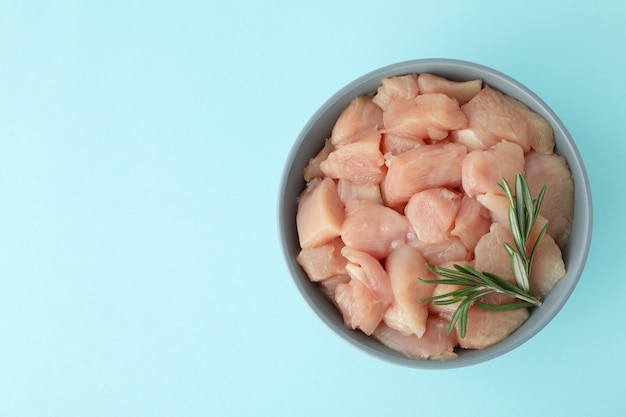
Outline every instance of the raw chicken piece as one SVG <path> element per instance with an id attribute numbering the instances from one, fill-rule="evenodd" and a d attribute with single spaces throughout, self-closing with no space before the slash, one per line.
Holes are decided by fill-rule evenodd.
<path id="1" fill-rule="evenodd" d="M 397 155 L 403 152 L 425 144 L 422 139 L 412 138 L 408 138 L 394 135 L 386 133 L 384 133 L 382 137 L 381 148 L 383 154 L 386 155 L 386 154 Z"/>
<path id="2" fill-rule="evenodd" d="M 419 278 L 431 279 L 431 274 L 425 266 L 426 260 L 418 250 L 408 245 L 403 245 L 392 251 L 386 259 L 385 268 L 389 277 L 393 294 L 392 304 L 385 313 L 384 320 L 388 326 L 406 335 L 414 334 L 421 339 L 426 329 L 426 323 L 428 315 L 428 303 L 420 302 L 421 299 L 430 297 L 433 291 L 433 285 L 420 281 Z"/>
<path id="3" fill-rule="evenodd" d="M 421 73 L 418 79 L 418 86 L 421 94 L 434 93 L 442 93 L 456 100 L 461 105 L 466 103 L 476 95 L 482 89 L 482 80 L 478 79 L 460 82 L 458 81 L 454 81 L 429 73 Z"/>
<path id="4" fill-rule="evenodd" d="M 430 303 L 429 310 L 445 318 L 450 319 L 458 307 L 459 302 L 453 304 L 443 305 L 436 305 L 433 299 Z M 507 295 L 498 293 L 491 293 L 481 298 L 480 301 L 489 304 L 499 305 L 500 304 L 516 301 L 515 299 Z M 435 284 L 432 296 L 437 296 L 450 293 L 457 290 L 464 288 L 462 285 L 439 284 Z M 475 262 L 461 261 L 450 261 L 440 266 L 449 269 L 454 269 L 454 263 L 463 266 L 467 265 L 475 267 Z"/>
<path id="5" fill-rule="evenodd" d="M 429 311 L 446 319 L 449 320 L 457 309 L 459 303 L 450 304 L 446 305 L 436 305 L 434 301 L 430 301 L 428 307 Z M 432 296 L 437 296 L 449 293 L 464 288 L 464 287 L 459 285 L 441 284 L 429 284 L 434 286 Z M 456 263 L 460 265 L 465 265 L 469 263 L 465 261 L 459 261 L 457 262 L 449 262 L 443 265 L 443 267 L 452 268 L 452 264 Z"/>
<path id="6" fill-rule="evenodd" d="M 296 216 L 296 224 L 301 248 L 308 248 L 321 245 L 329 242 L 339 236 L 340 236 L 343 222 L 345 217 L 344 205 L 339 198 L 335 182 L 329 178 L 324 178 L 323 180 L 317 179 L 309 183 L 307 188 L 300 196 L 298 202 L 298 210 Z"/>
<path id="7" fill-rule="evenodd" d="M 383 124 L 382 111 L 380 107 L 373 103 L 371 98 L 366 96 L 359 96 L 352 100 L 350 104 L 341 114 L 333 128 L 330 139 L 333 145 L 338 146 L 354 142 L 372 134 L 383 128 Z"/>
<path id="8" fill-rule="evenodd" d="M 342 254 L 349 262 L 346 267 L 347 272 L 353 280 L 355 279 L 360 281 L 373 291 L 379 301 L 384 305 L 385 309 L 390 305 L 393 299 L 393 294 L 389 277 L 387 273 L 379 261 L 367 253 L 345 246 L 342 250 Z"/>
<path id="9" fill-rule="evenodd" d="M 515 284 L 515 281 L 510 258 L 503 244 L 508 242 L 514 249 L 515 247 L 512 236 L 508 228 L 499 223 L 495 222 L 491 225 L 489 233 L 485 234 L 478 242 L 475 248 L 474 255 L 474 268 L 481 272 L 487 271 L 493 273 L 510 282 Z"/>
<path id="10" fill-rule="evenodd" d="M 431 140 L 431 142 L 435 142 L 442 141 L 448 137 L 449 135 L 449 131 L 447 130 L 435 127 L 427 127 L 426 130 L 426 140 Z"/>
<path id="11" fill-rule="evenodd" d="M 432 301 L 428 302 L 428 309 L 430 313 L 449 320 L 456 309 L 458 305 L 458 303 L 446 305 L 437 305 Z M 459 285 L 441 284 L 442 283 L 434 284 L 428 284 L 433 286 L 432 295 L 430 296 L 437 296 L 461 289 L 465 287 Z M 434 264 L 430 264 L 433 266 L 454 269 L 454 264 L 463 265 L 473 265 L 472 261 L 462 259 L 460 260 L 451 260 L 438 265 Z M 441 277 L 431 273 L 431 279 L 444 279 Z"/>
<path id="12" fill-rule="evenodd" d="M 496 312 L 484 310 L 473 305 L 469 310 L 465 338 L 458 337 L 459 347 L 467 349 L 483 349 L 492 346 L 508 337 L 511 334 L 525 322 L 529 316 L 528 310 L 524 309 Z"/>
<path id="13" fill-rule="evenodd" d="M 549 221 L 548 232 L 555 240 L 561 249 L 567 245 L 571 231 L 574 211 L 574 185 L 572 175 L 566 160 L 563 156 L 552 154 L 548 155 L 532 152 L 526 156 L 525 165 L 526 176 L 532 196 L 536 197 L 545 184 L 546 192 L 540 212 Z"/>
<path id="14" fill-rule="evenodd" d="M 456 338 L 454 333 L 446 334 L 448 323 L 445 319 L 435 316 L 431 316 L 428 318 L 426 331 L 421 339 L 414 335 L 407 336 L 387 326 L 383 321 L 373 333 L 373 336 L 386 346 L 405 355 L 410 358 L 417 359 L 446 360 L 456 359 L 459 356 L 453 351 L 457 343 Z"/>
<path id="15" fill-rule="evenodd" d="M 396 100 L 406 100 L 415 98 L 419 94 L 418 79 L 418 74 L 408 74 L 387 78 L 382 80 L 381 84 L 372 100 L 376 104 L 382 109 L 386 110 L 390 102 Z"/>
<path id="16" fill-rule="evenodd" d="M 408 244 L 414 247 L 420 251 L 431 265 L 440 265 L 453 260 L 469 260 L 471 257 L 471 253 L 458 237 L 451 237 L 440 243 L 425 243 L 421 241 L 413 236 L 407 240 Z"/>
<path id="17" fill-rule="evenodd" d="M 524 153 L 522 148 L 518 145 L 511 142 L 503 141 L 486 150 L 478 150 L 468 153 L 466 158 L 462 161 L 462 182 L 463 188 L 469 197 L 472 197 L 489 192 L 502 193 L 497 184 L 502 182 L 503 176 L 512 188 L 514 184 L 516 174 L 524 172 Z"/>
<path id="18" fill-rule="evenodd" d="M 507 304 L 519 301 L 515 298 L 505 294 L 499 293 L 494 292 L 486 295 L 480 298 L 480 301 L 486 304 L 497 305 Z"/>
<path id="19" fill-rule="evenodd" d="M 469 127 L 476 130 L 476 134 L 489 140 L 505 140 L 519 144 L 527 152 L 532 149 L 541 153 L 552 153 L 554 146 L 554 134 L 551 126 L 547 120 L 519 101 L 487 86 L 485 86 L 477 95 L 461 107 L 468 120 Z"/>
<path id="20" fill-rule="evenodd" d="M 416 96 L 413 100 L 395 100 L 390 102 L 383 114 L 383 119 L 386 133 L 402 136 L 426 139 L 444 139 L 450 130 L 467 128 L 467 119 L 465 115 L 460 109 L 458 102 L 444 94 L 433 93 Z"/>
<path id="21" fill-rule="evenodd" d="M 476 245 L 480 238 L 489 231 L 491 220 L 489 211 L 480 203 L 476 200 L 463 194 L 459 210 L 454 221 L 454 227 L 450 233 L 451 236 L 455 236 L 459 238 L 470 252 L 473 252 Z"/>
<path id="22" fill-rule="evenodd" d="M 325 145 L 319 153 L 315 157 L 310 159 L 308 164 L 304 169 L 303 173 L 305 181 L 309 182 L 313 179 L 319 177 L 323 177 L 324 175 L 320 168 L 320 163 L 326 159 L 330 153 L 334 150 L 334 145 L 329 141 L 331 140 L 326 138 Z"/>
<path id="23" fill-rule="evenodd" d="M 407 218 L 414 230 L 418 239 L 425 243 L 440 243 L 444 241 L 448 238 L 459 209 L 461 204 L 462 194 L 443 187 L 439 187 L 417 192 L 409 200 L 404 211 Z"/>
<path id="24" fill-rule="evenodd" d="M 335 275 L 347 274 L 346 268 L 347 260 L 341 254 L 341 249 L 345 246 L 343 242 L 339 237 L 329 243 L 320 246 L 302 249 L 299 253 L 296 259 L 298 263 L 304 270 L 311 281 L 316 282 L 323 280 Z"/>
<path id="25" fill-rule="evenodd" d="M 512 268 L 511 260 L 503 244 L 507 243 L 515 247 L 512 236 L 508 228 L 499 223 L 493 223 L 489 232 L 480 239 L 475 248 L 474 261 L 474 268 L 481 272 L 490 272 L 495 274 L 511 283 L 516 283 Z M 498 305 L 515 301 L 513 298 L 504 294 L 494 293 L 482 297 L 481 301 L 488 304 Z"/>
<path id="26" fill-rule="evenodd" d="M 446 143 L 417 147 L 390 158 L 387 175 L 381 185 L 381 189 L 385 203 L 392 207 L 408 202 L 409 198 L 417 192 L 436 187 L 448 187 L 453 188 L 461 185 L 461 163 L 466 155 L 466 147 L 460 144 Z"/>
<path id="27" fill-rule="evenodd" d="M 342 283 L 349 283 L 351 279 L 347 273 L 344 274 L 333 276 L 318 282 L 319 287 L 325 296 L 337 306 L 335 298 L 335 291 L 338 285 Z"/>
<path id="28" fill-rule="evenodd" d="M 450 133 L 450 137 L 451 141 L 465 145 L 469 152 L 476 150 L 482 150 L 487 149 L 500 142 L 500 139 L 492 137 L 491 135 L 481 135 L 480 132 L 475 129 L 469 128 L 464 129 L 455 130 Z"/>
<path id="29" fill-rule="evenodd" d="M 367 335 L 371 335 L 381 321 L 386 307 L 377 297 L 374 292 L 360 281 L 352 278 L 349 283 L 344 283 L 338 284 L 335 290 L 335 302 L 342 314 L 346 326 L 354 330 L 358 328 Z"/>
<path id="30" fill-rule="evenodd" d="M 430 302 L 429 310 L 440 315 L 441 316 L 450 319 L 458 307 L 459 302 L 453 304 L 443 305 L 436 305 L 434 300 Z M 496 293 L 492 293 L 484 296 L 479 300 L 485 303 L 497 305 L 516 301 L 515 299 L 504 294 Z M 462 285 L 436 284 L 433 292 L 433 296 L 437 296 L 450 293 L 457 290 L 464 288 Z M 450 261 L 440 266 L 449 269 L 455 269 L 453 264 L 457 264 L 463 266 L 467 265 L 475 267 L 475 262 L 461 261 Z"/>
<path id="31" fill-rule="evenodd" d="M 380 187 L 378 184 L 356 184 L 346 179 L 339 179 L 337 183 L 338 192 L 341 200 L 344 204 L 351 200 L 368 200 L 377 203 L 382 203 Z"/>
<path id="32" fill-rule="evenodd" d="M 510 282 L 515 284 L 515 279 L 512 268 L 510 258 L 504 247 L 505 242 L 515 248 L 512 236 L 508 228 L 499 223 L 494 222 L 491 227 L 490 232 L 481 238 L 475 249 L 475 268 L 480 271 L 487 271 L 493 273 Z M 566 273 L 561 251 L 552 237 L 545 233 L 540 241 L 534 257 L 530 278 L 530 293 L 537 297 L 544 297 Z M 540 229 L 545 225 L 545 219 L 539 217 L 527 242 L 527 251 L 529 255 Z M 499 304 L 506 301 L 500 296 L 490 298 L 486 302 L 493 304 Z"/>
<path id="33" fill-rule="evenodd" d="M 498 223 L 510 231 L 510 227 L 508 214 L 510 203 L 507 197 L 501 194 L 496 194 L 491 192 L 477 196 L 477 199 L 483 206 L 489 210 L 493 222 Z M 532 245 L 541 230 L 547 222 L 547 219 L 540 214 L 535 221 L 535 223 L 528 239 L 528 244 Z M 529 246 L 529 251 L 532 246 Z"/>
<path id="34" fill-rule="evenodd" d="M 346 245 L 361 251 L 367 252 L 378 259 L 386 257 L 393 248 L 403 244 L 410 229 L 410 225 L 405 217 L 391 208 L 366 200 L 353 200 L 346 203 L 345 218 L 341 232 L 341 236 Z"/>
<path id="35" fill-rule="evenodd" d="M 533 262 L 530 278 L 530 293 L 537 297 L 543 297 L 566 275 L 566 270 L 561 251 L 554 239 L 550 235 L 546 233 L 539 242 Z M 536 240 L 531 238 L 530 243 Z"/>
<path id="36" fill-rule="evenodd" d="M 504 226 L 509 227 L 508 212 L 510 205 L 510 203 L 507 197 L 501 193 L 487 192 L 487 193 L 476 196 L 476 200 L 489 211 L 492 221 L 499 223 Z"/>
<path id="37" fill-rule="evenodd" d="M 328 155 L 327 159 L 320 163 L 320 169 L 326 175 L 334 179 L 344 178 L 358 184 L 378 184 L 384 179 L 386 170 L 384 157 L 380 150 L 380 146 L 381 134 L 375 131 L 357 141 L 338 147 Z"/>

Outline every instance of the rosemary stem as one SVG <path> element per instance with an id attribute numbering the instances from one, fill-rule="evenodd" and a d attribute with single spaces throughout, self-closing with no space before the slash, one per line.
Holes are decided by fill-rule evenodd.
<path id="1" fill-rule="evenodd" d="M 530 294 L 522 292 L 516 293 L 518 292 L 503 291 L 495 290 L 495 292 L 499 292 L 529 303 L 533 304 L 535 306 L 541 306 L 542 304 L 541 300 L 535 297 Z"/>

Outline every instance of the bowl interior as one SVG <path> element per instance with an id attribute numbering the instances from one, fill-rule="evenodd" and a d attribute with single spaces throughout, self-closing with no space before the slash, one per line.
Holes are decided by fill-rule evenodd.
<path id="1" fill-rule="evenodd" d="M 404 62 L 388 66 L 369 73 L 347 85 L 325 102 L 306 124 L 295 142 L 287 159 L 279 191 L 278 226 L 284 256 L 289 270 L 297 287 L 308 304 L 327 326 L 346 341 L 363 351 L 381 359 L 400 365 L 418 368 L 453 368 L 475 364 L 500 356 L 526 342 L 550 322 L 566 302 L 581 276 L 588 253 L 591 239 L 592 217 L 591 193 L 587 175 L 580 155 L 569 133 L 555 114 L 543 101 L 523 85 L 508 76 L 490 68 L 470 62 L 447 59 L 423 59 Z M 410 359 L 360 332 L 347 329 L 340 314 L 335 307 L 308 278 L 295 259 L 300 249 L 295 221 L 298 198 L 305 186 L 302 172 L 309 159 L 318 153 L 340 114 L 356 96 L 375 92 L 383 79 L 390 76 L 428 72 L 453 80 L 464 81 L 479 78 L 492 87 L 523 102 L 550 122 L 554 130 L 556 146 L 556 151 L 567 159 L 574 178 L 575 190 L 575 205 L 573 227 L 569 245 L 563 251 L 567 274 L 545 298 L 542 306 L 532 311 L 528 320 L 510 336 L 500 343 L 484 350 L 460 350 L 458 359 L 442 362 Z"/>

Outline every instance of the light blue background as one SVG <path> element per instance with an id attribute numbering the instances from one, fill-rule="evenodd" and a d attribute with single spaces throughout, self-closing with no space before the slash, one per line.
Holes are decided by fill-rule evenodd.
<path id="1" fill-rule="evenodd" d="M 626 282 L 622 269 L 624 224 L 626 54 L 625 1 L 350 1 L 280 2 L 179 0 L 151 2 L 127 1 L 5 1 L 0 4 L 0 416 L 451 416 L 600 416 L 619 415 L 626 411 L 624 301 Z M 422 371 L 389 365 L 356 350 L 330 332 L 305 304 L 289 277 L 278 246 L 276 215 L 278 186 L 283 164 L 297 134 L 316 109 L 331 95 L 358 76 L 394 62 L 433 56 L 474 61 L 503 71 L 530 87 L 557 112 L 574 137 L 588 169 L 595 205 L 594 237 L 587 268 L 569 303 L 544 331 L 517 350 L 483 365 L 448 371 Z"/>

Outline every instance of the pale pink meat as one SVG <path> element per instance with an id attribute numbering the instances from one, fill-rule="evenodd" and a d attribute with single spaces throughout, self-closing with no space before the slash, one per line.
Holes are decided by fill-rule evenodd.
<path id="1" fill-rule="evenodd" d="M 435 304 L 434 300 L 429 302 L 428 308 L 430 312 L 440 316 L 449 320 L 457 309 L 459 302 L 453 304 L 439 305 Z M 434 286 L 432 296 L 438 296 L 450 293 L 454 291 L 461 289 L 465 287 L 459 285 L 441 284 L 431 284 Z M 464 265 L 468 262 L 461 261 L 463 262 L 456 262 L 460 265 Z"/>
<path id="2" fill-rule="evenodd" d="M 379 261 L 367 253 L 345 246 L 342 250 L 342 255 L 349 260 L 346 269 L 351 278 L 360 281 L 373 291 L 379 301 L 387 308 L 391 303 L 393 299 L 393 293 L 390 280 L 388 275 Z"/>
<path id="3" fill-rule="evenodd" d="M 342 283 L 347 283 L 351 280 L 350 276 L 346 273 L 330 277 L 318 282 L 319 287 L 323 294 L 331 301 L 336 305 L 335 295 L 335 291 L 338 285 Z"/>
<path id="4" fill-rule="evenodd" d="M 461 163 L 466 155 L 466 147 L 460 144 L 446 143 L 417 147 L 390 158 L 387 174 L 381 185 L 381 189 L 385 203 L 392 207 L 408 202 L 411 196 L 417 192 L 436 187 L 448 187 L 453 188 L 461 185 Z"/>
<path id="5" fill-rule="evenodd" d="M 461 108 L 467 117 L 469 128 L 476 130 L 477 135 L 494 140 L 505 140 L 519 144 L 527 152 L 532 149 L 541 153 L 552 153 L 554 146 L 554 134 L 551 126 L 547 120 L 519 101 L 500 92 L 486 85 L 480 92 Z"/>
<path id="6" fill-rule="evenodd" d="M 379 260 L 386 257 L 393 248 L 403 244 L 406 240 L 410 227 L 407 219 L 402 215 L 389 207 L 366 200 L 351 200 L 346 204 L 345 217 L 341 231 L 341 236 L 346 245 L 361 251 L 367 252 Z"/>
<path id="7" fill-rule="evenodd" d="M 554 239 L 548 234 L 544 234 L 538 245 L 533 262 L 530 279 L 531 294 L 537 297 L 542 297 L 549 293 L 553 288 L 566 274 L 566 270 L 561 251 Z M 529 241 L 534 243 L 535 239 Z"/>
<path id="8" fill-rule="evenodd" d="M 470 260 L 472 255 L 472 254 L 458 237 L 452 236 L 444 241 L 437 243 L 425 243 L 414 237 L 407 240 L 407 243 L 420 251 L 431 265 L 440 265 L 453 260 Z"/>
<path id="9" fill-rule="evenodd" d="M 437 127 L 427 127 L 426 130 L 426 140 L 431 140 L 435 142 L 442 141 L 447 138 L 448 138 L 449 134 L 448 130 Z"/>
<path id="10" fill-rule="evenodd" d="M 465 339 L 458 336 L 459 347 L 467 349 L 483 349 L 495 345 L 508 337 L 524 323 L 529 316 L 528 310 L 524 309 L 496 312 L 485 310 L 473 305 L 469 310 Z M 458 323 L 457 325 L 457 335 L 458 333 Z"/>
<path id="11" fill-rule="evenodd" d="M 418 192 L 413 195 L 409 200 L 405 208 L 404 212 L 418 239 L 425 243 L 440 243 L 448 239 L 461 204 L 462 194 L 444 187 L 439 187 Z"/>
<path id="12" fill-rule="evenodd" d="M 443 94 L 437 93 L 421 94 L 410 100 L 395 100 L 390 102 L 383 114 L 385 132 L 400 136 L 419 138 L 444 139 L 450 130 L 466 128 L 468 123 L 466 116 L 461 110 L 457 101 Z"/>
<path id="13" fill-rule="evenodd" d="M 296 217 L 296 224 L 301 248 L 308 248 L 325 244 L 340 236 L 345 215 L 344 205 L 339 198 L 335 182 L 331 179 L 327 177 L 321 180 L 315 180 L 309 183 L 309 187 L 303 192 L 298 201 L 298 209 Z"/>
<path id="14" fill-rule="evenodd" d="M 425 143 L 422 139 L 416 138 L 408 138 L 386 133 L 384 133 L 382 137 L 381 148 L 383 154 L 397 155 L 401 153 L 419 146 L 423 146 Z"/>
<path id="15" fill-rule="evenodd" d="M 404 335 L 400 332 L 389 327 L 383 322 L 374 331 L 373 336 L 383 344 L 394 350 L 414 359 L 449 360 L 459 357 L 454 351 L 456 344 L 456 338 L 454 333 L 446 334 L 448 321 L 442 318 L 435 316 L 429 316 L 427 322 L 426 331 L 421 339 L 414 335 Z"/>
<path id="16" fill-rule="evenodd" d="M 327 176 L 334 179 L 344 178 L 358 184 L 378 184 L 384 179 L 386 170 L 384 157 L 380 149 L 381 134 L 374 131 L 359 140 L 336 148 L 327 157 L 319 166 L 322 172 Z"/>
<path id="17" fill-rule="evenodd" d="M 409 74 L 386 78 L 382 80 L 381 85 L 378 89 L 372 100 L 376 104 L 382 109 L 386 110 L 390 102 L 397 100 L 407 100 L 415 98 L 419 94 L 418 79 L 418 74 Z"/>
<path id="18" fill-rule="evenodd" d="M 490 231 L 479 240 L 475 248 L 474 261 L 473 267 L 480 272 L 490 272 L 495 274 L 511 283 L 516 283 L 511 264 L 511 260 L 503 244 L 507 243 L 513 247 L 515 247 L 512 236 L 507 227 L 499 223 L 495 222 L 490 226 Z M 511 297 L 503 294 L 489 294 L 481 299 L 482 302 L 497 305 L 514 301 Z"/>
<path id="19" fill-rule="evenodd" d="M 498 223 L 509 231 L 510 229 L 509 219 L 508 215 L 510 206 L 510 203 L 507 197 L 501 194 L 490 193 L 488 193 L 477 196 L 477 200 L 486 208 L 489 210 L 492 219 L 494 223 Z M 529 245 L 532 244 L 547 221 L 547 219 L 540 214 L 536 220 L 528 240 Z"/>
<path id="20" fill-rule="evenodd" d="M 515 282 L 510 258 L 504 246 L 505 242 L 515 248 L 512 236 L 508 228 L 500 223 L 495 222 L 490 226 L 490 231 L 481 238 L 475 247 L 474 258 L 474 268 L 479 271 L 489 271 L 512 283 Z"/>
<path id="21" fill-rule="evenodd" d="M 515 248 L 514 241 L 508 227 L 496 222 L 491 225 L 490 231 L 480 239 L 475 249 L 475 268 L 480 271 L 489 271 L 511 282 L 515 283 L 510 257 L 504 248 L 504 242 Z M 544 234 L 539 243 L 533 261 L 530 278 L 530 286 L 531 294 L 538 297 L 544 297 L 566 273 L 562 252 L 552 237 L 548 234 Z M 529 255 L 538 235 L 546 220 L 540 217 L 534 227 L 527 244 L 527 252 Z M 503 298 L 499 296 L 489 298 L 487 302 L 493 304 L 498 304 L 502 302 Z"/>
<path id="22" fill-rule="evenodd" d="M 341 283 L 336 286 L 334 293 L 335 299 L 335 303 L 341 311 L 346 327 L 353 329 L 359 329 L 367 335 L 371 335 L 382 320 L 386 306 L 381 302 L 373 291 L 359 280 L 352 279 L 347 283 Z"/>
<path id="23" fill-rule="evenodd" d="M 320 246 L 304 248 L 298 254 L 296 260 L 306 273 L 308 277 L 311 281 L 316 282 L 323 280 L 335 275 L 347 274 L 346 267 L 347 261 L 341 253 L 341 249 L 345 246 L 343 242 L 339 237 L 328 243 Z"/>
<path id="24" fill-rule="evenodd" d="M 418 86 L 421 94 L 434 93 L 442 93 L 456 100 L 461 105 L 466 103 L 474 97 L 482 89 L 482 80 L 478 79 L 467 81 L 454 81 L 429 73 L 423 73 L 419 75 L 418 82 Z"/>
<path id="25" fill-rule="evenodd" d="M 510 203 L 507 197 L 501 194 L 489 193 L 488 193 L 477 196 L 477 199 L 483 206 L 489 210 L 493 222 L 498 223 L 508 230 L 510 230 L 510 226 L 508 214 L 509 213 Z M 528 244 L 532 244 L 538 235 L 538 234 L 547 222 L 547 219 L 540 214 L 535 221 L 535 223 L 529 237 Z"/>
<path id="26" fill-rule="evenodd" d="M 404 334 L 414 334 L 421 338 L 426 330 L 426 323 L 428 315 L 428 304 L 419 300 L 432 296 L 433 285 L 420 281 L 419 278 L 431 279 L 431 274 L 425 266 L 426 260 L 418 250 L 408 245 L 402 245 L 390 253 L 385 262 L 385 268 L 389 277 L 393 294 L 392 304 L 387 310 L 384 317 L 386 324 Z"/>
<path id="27" fill-rule="evenodd" d="M 491 225 L 491 231 L 493 231 L 496 223 L 510 235 L 510 231 L 511 227 L 509 221 L 509 215 L 510 203 L 508 198 L 501 194 L 487 193 L 477 196 L 476 198 L 484 207 L 488 209 L 494 224 Z M 531 231 L 526 244 L 526 248 L 529 254 L 541 230 L 548 221 L 546 218 L 539 214 Z"/>
<path id="28" fill-rule="evenodd" d="M 469 251 L 473 252 L 476 245 L 480 238 L 489 231 L 491 220 L 489 211 L 480 203 L 476 200 L 465 195 L 463 195 L 460 206 L 454 221 L 454 226 L 449 235 L 458 237 Z"/>
<path id="29" fill-rule="evenodd" d="M 326 159 L 330 153 L 334 150 L 334 146 L 330 141 L 330 139 L 326 139 L 324 147 L 322 149 L 315 157 L 310 159 L 306 167 L 304 168 L 303 173 L 304 179 L 308 182 L 315 178 L 324 176 L 324 174 L 320 168 L 320 163 Z"/>
<path id="30" fill-rule="evenodd" d="M 548 155 L 532 152 L 526 156 L 525 165 L 526 176 L 532 196 L 536 197 L 545 184 L 546 192 L 540 212 L 549 221 L 548 232 L 555 240 L 562 250 L 569 241 L 572 226 L 574 211 L 574 185 L 572 175 L 565 157 L 555 154 Z"/>
<path id="31" fill-rule="evenodd" d="M 500 139 L 489 135 L 482 135 L 477 129 L 467 128 L 452 131 L 449 136 L 452 142 L 459 143 L 465 145 L 469 152 L 476 150 L 480 150 L 487 149 L 500 142 Z"/>
<path id="32" fill-rule="evenodd" d="M 490 231 L 479 240 L 474 253 L 474 268 L 481 272 L 490 272 L 495 274 L 513 284 L 515 284 L 515 277 L 511 263 L 511 259 L 505 249 L 503 244 L 508 243 L 511 247 L 515 248 L 515 244 L 507 226 L 499 223 L 492 223 Z M 509 303 L 516 300 L 504 294 L 488 294 L 480 300 L 488 304 L 500 304 Z"/>
<path id="33" fill-rule="evenodd" d="M 340 199 L 345 205 L 348 201 L 355 200 L 368 200 L 377 203 L 382 203 L 382 198 L 379 184 L 356 184 L 346 179 L 339 179 L 337 182 L 337 187 Z"/>
<path id="34" fill-rule="evenodd" d="M 476 150 L 468 153 L 462 164 L 462 187 L 469 197 L 472 197 L 489 192 L 502 193 L 497 183 L 501 183 L 504 177 L 513 188 L 516 174 L 524 172 L 524 153 L 522 148 L 518 145 L 511 142 L 503 141 L 486 150 Z"/>
<path id="35" fill-rule="evenodd" d="M 529 237 L 527 241 L 527 250 L 529 254 L 535 242 L 536 241 L 542 228 L 548 223 L 547 219 L 540 214 L 539 214 L 531 231 Z"/>
<path id="36" fill-rule="evenodd" d="M 438 315 L 449 320 L 456 309 L 458 305 L 458 303 L 446 305 L 435 305 L 434 300 L 429 302 L 429 306 L 428 307 L 430 312 Z M 463 286 L 438 283 L 436 284 L 431 284 L 434 286 L 432 296 L 437 296 L 445 294 L 464 288 Z M 433 267 L 442 268 L 454 269 L 454 265 L 456 264 L 464 266 L 465 265 L 473 266 L 473 260 L 458 259 L 460 260 L 452 260 L 437 264 L 432 264 Z M 430 274 L 436 279 L 445 279 L 437 275 Z"/>
<path id="37" fill-rule="evenodd" d="M 497 222 L 504 226 L 509 227 L 508 213 L 510 205 L 508 198 L 503 193 L 488 192 L 487 193 L 476 196 L 476 200 L 489 211 L 492 221 Z M 512 188 L 513 184 L 511 184 Z"/>
<path id="38" fill-rule="evenodd" d="M 369 136 L 374 133 L 383 128 L 382 109 L 377 105 L 373 103 L 371 98 L 367 96 L 359 96 L 352 100 L 349 106 L 342 112 L 332 130 L 330 139 L 332 144 L 336 146 L 343 145 L 360 140 L 364 136 Z"/>
<path id="39" fill-rule="evenodd" d="M 438 314 L 443 317 L 450 319 L 458 307 L 459 302 L 453 304 L 439 305 L 435 304 L 434 300 L 430 302 L 429 309 L 432 313 Z M 482 297 L 479 301 L 489 304 L 499 305 L 500 304 L 516 301 L 515 299 L 504 294 L 497 293 L 493 293 Z M 464 288 L 463 286 L 446 284 L 436 284 L 432 295 L 433 297 L 450 293 L 457 290 Z M 459 260 L 457 261 L 451 261 L 439 266 L 450 269 L 454 269 L 454 263 L 462 266 L 469 265 L 481 271 L 480 266 L 476 267 L 476 262 L 472 261 Z M 513 277 L 509 281 L 514 284 Z M 508 259 L 502 259 L 505 263 Z"/>

